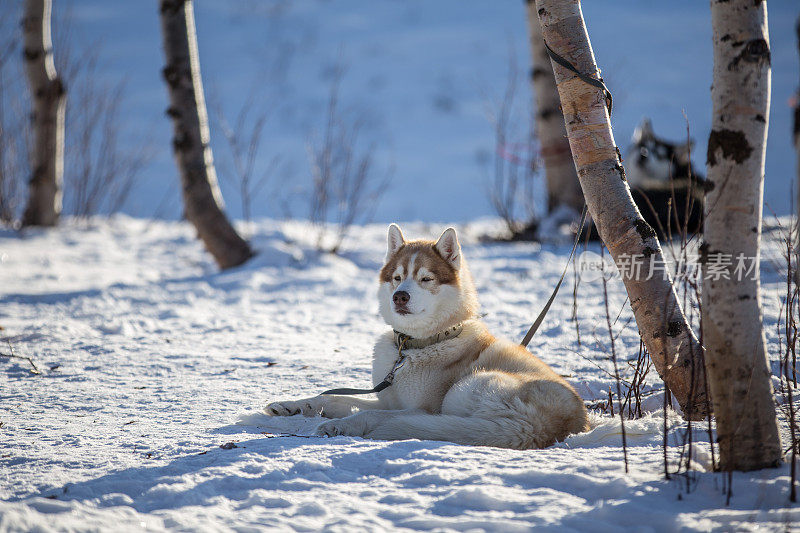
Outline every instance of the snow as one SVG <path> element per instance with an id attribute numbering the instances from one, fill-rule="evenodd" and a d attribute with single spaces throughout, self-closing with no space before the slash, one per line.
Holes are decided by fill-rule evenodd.
<path id="1" fill-rule="evenodd" d="M 247 531 L 269 528 L 298 531 L 407 530 L 567 531 L 794 530 L 800 513 L 788 500 L 789 466 L 733 475 L 730 504 L 726 505 L 726 476 L 712 472 L 705 425 L 695 426 L 692 471 L 663 479 L 661 387 L 651 370 L 646 417 L 626 423 L 630 473 L 624 473 L 619 419 L 594 412 L 592 430 L 545 450 L 516 451 L 420 441 L 381 442 L 345 437 L 325 439 L 310 436 L 321 419 L 269 418 L 261 412 L 267 401 L 303 397 L 333 386 L 368 385 L 372 341 L 385 328 L 376 312 L 376 275 L 385 251 L 385 225 L 356 226 L 340 257 L 313 252 L 314 230 L 305 223 L 262 220 L 244 228 L 260 254 L 245 266 L 219 274 L 186 223 L 115 217 L 82 223 L 71 220 L 54 230 L 0 231 L 0 333 L 19 355 L 30 356 L 42 373 L 34 376 L 25 360 L 0 358 L 0 531 L 172 530 Z M 496 220 L 481 220 L 457 227 L 481 297 L 485 320 L 495 334 L 520 339 L 563 270 L 570 245 L 483 242 L 478 237 L 501 227 Z M 589 404 L 603 400 L 612 385 L 600 281 L 583 281 L 578 288 L 581 345 L 577 343 L 572 311 L 571 274 L 530 348 L 571 381 Z M 768 230 L 762 267 L 764 316 L 773 372 L 777 372 L 778 320 L 782 290 L 778 230 Z M 620 282 L 609 283 L 611 313 L 618 314 L 616 348 L 623 361 L 637 357 L 638 340 Z M 676 471 L 686 425 L 676 414 L 668 417 L 670 470 Z M 408 237 L 436 236 L 444 226 L 415 223 L 401 225 Z"/>

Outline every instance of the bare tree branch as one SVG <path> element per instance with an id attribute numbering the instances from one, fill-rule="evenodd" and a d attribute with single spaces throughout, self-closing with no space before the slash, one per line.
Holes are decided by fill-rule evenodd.
<path id="1" fill-rule="evenodd" d="M 390 173 L 381 179 L 374 175 L 374 145 L 361 147 L 360 136 L 363 125 L 362 120 L 349 118 L 339 108 L 339 91 L 344 68 L 336 65 L 329 92 L 324 130 L 318 142 L 310 141 L 307 145 L 312 177 L 309 218 L 317 228 L 317 240 L 316 245 L 319 250 L 334 253 L 338 252 L 350 228 L 357 220 L 366 221 L 370 219 L 378 201 L 388 186 Z M 332 220 L 333 225 L 330 232 L 327 226 Z"/>

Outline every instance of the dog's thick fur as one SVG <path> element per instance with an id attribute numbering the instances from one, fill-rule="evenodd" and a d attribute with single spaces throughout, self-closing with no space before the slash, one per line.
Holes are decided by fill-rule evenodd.
<path id="1" fill-rule="evenodd" d="M 379 303 L 382 316 L 391 327 L 414 338 L 426 338 L 457 324 L 464 324 L 460 335 L 420 349 L 405 349 L 406 361 L 397 371 L 393 385 L 379 393 L 376 399 L 355 396 L 327 395 L 296 401 L 275 402 L 267 406 L 267 413 L 274 416 L 320 415 L 333 419 L 320 425 L 316 432 L 322 436 L 347 435 L 386 440 L 407 439 L 443 440 L 462 444 L 492 446 L 522 449 L 547 447 L 571 434 L 588 430 L 584 404 L 573 388 L 543 362 L 518 344 L 494 338 L 476 316 L 478 307 L 477 296 L 454 229 L 448 228 L 437 241 L 405 241 L 399 227 L 393 224 L 389 227 L 387 259 L 380 273 Z M 380 337 L 374 349 L 373 384 L 379 384 L 393 367 L 399 354 L 390 331 Z"/>

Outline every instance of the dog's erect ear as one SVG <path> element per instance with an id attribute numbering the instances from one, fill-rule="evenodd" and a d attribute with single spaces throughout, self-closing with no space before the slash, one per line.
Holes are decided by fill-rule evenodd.
<path id="1" fill-rule="evenodd" d="M 405 243 L 403 235 L 399 226 L 393 223 L 388 227 L 388 249 L 386 257 L 387 262 L 391 258 L 393 254 L 399 250 Z"/>
<path id="2" fill-rule="evenodd" d="M 457 270 L 459 270 L 461 265 L 461 250 L 455 229 L 451 227 L 444 231 L 436 243 L 435 248 L 447 262 Z"/>

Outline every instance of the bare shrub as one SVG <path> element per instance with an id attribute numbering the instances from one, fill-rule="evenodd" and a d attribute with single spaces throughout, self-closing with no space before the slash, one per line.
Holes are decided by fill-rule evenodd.
<path id="1" fill-rule="evenodd" d="M 320 138 L 310 140 L 307 147 L 312 177 L 312 188 L 310 196 L 310 219 L 317 230 L 316 245 L 318 250 L 333 253 L 338 252 L 352 225 L 357 222 L 366 222 L 371 218 L 379 198 L 385 193 L 390 177 L 390 172 L 382 178 L 375 177 L 374 160 L 375 145 L 369 144 L 365 146 L 360 138 L 364 120 L 341 111 L 339 104 L 339 91 L 344 69 L 338 65 L 334 70 L 330 87 L 326 113 L 326 121 Z"/>
<path id="2" fill-rule="evenodd" d="M 0 222 L 7 224 L 14 223 L 21 208 L 24 204 L 25 180 L 30 174 L 30 167 L 28 158 L 31 130 L 29 120 L 27 91 L 24 85 L 24 73 L 22 73 L 19 22 L 21 10 L 8 4 L 0 12 Z"/>
<path id="3" fill-rule="evenodd" d="M 785 271 L 785 292 L 777 326 L 778 334 L 778 352 L 780 364 L 780 385 L 778 390 L 782 398 L 778 406 L 789 426 L 790 446 L 784 453 L 791 452 L 789 498 L 791 502 L 797 502 L 797 454 L 800 449 L 798 445 L 798 431 L 796 398 L 797 386 L 797 361 L 798 321 L 800 317 L 800 286 L 798 286 L 798 271 L 796 242 L 798 242 L 798 225 L 795 220 L 790 221 L 788 228 L 783 228 L 776 216 L 781 234 L 782 249 Z M 779 265 L 778 271 L 784 270 Z"/>
<path id="4" fill-rule="evenodd" d="M 797 265 L 792 263 L 792 259 L 797 257 L 793 247 L 796 237 L 791 235 L 786 238 L 786 249 L 787 271 L 786 281 L 787 289 L 785 307 L 785 350 L 781 359 L 781 391 L 784 396 L 784 402 L 782 407 L 789 426 L 791 449 L 790 483 L 789 498 L 791 502 L 797 502 L 797 469 L 798 435 L 797 415 L 794 400 L 794 393 L 797 389 L 796 358 L 798 334 L 798 316 L 800 316 L 800 300 L 796 274 Z"/>
<path id="5" fill-rule="evenodd" d="M 152 156 L 147 140 L 133 143 L 133 148 L 123 148 L 120 135 L 124 128 L 120 115 L 121 106 L 124 100 L 125 84 L 123 80 L 114 84 L 102 82 L 98 65 L 98 57 L 95 51 L 78 54 L 79 60 L 72 60 L 71 48 L 66 46 L 64 75 L 70 89 L 70 96 L 67 102 L 67 121 L 65 151 L 65 202 L 68 213 L 80 218 L 86 218 L 99 213 L 108 214 L 118 212 L 125 204 L 135 184 L 136 178 Z"/>
<path id="6" fill-rule="evenodd" d="M 535 156 L 537 147 L 533 109 L 529 109 L 524 113 L 520 113 L 516 101 L 517 90 L 520 83 L 519 69 L 512 46 L 509 56 L 507 82 L 502 97 L 495 101 L 487 99 L 487 116 L 494 133 L 494 151 L 492 157 L 488 188 L 488 196 L 495 213 L 503 220 L 512 240 L 522 239 L 531 240 L 535 237 L 536 228 L 534 198 L 535 179 L 538 169 L 538 163 Z M 528 119 L 521 125 L 516 118 L 523 115 Z"/>
<path id="7" fill-rule="evenodd" d="M 666 227 L 662 224 L 653 206 L 644 194 L 640 196 L 646 203 L 642 208 L 654 213 L 655 228 L 664 238 L 664 248 L 669 254 L 671 265 L 663 265 L 669 270 L 674 288 L 682 307 L 686 312 L 686 322 L 692 330 L 699 332 L 698 346 L 703 347 L 701 284 L 700 279 L 701 271 L 698 267 L 697 247 L 700 234 L 691 232 L 691 214 L 695 204 L 696 181 L 692 174 L 691 157 L 692 141 L 688 117 L 684 114 L 686 125 L 686 158 L 688 163 L 684 179 L 689 182 L 688 197 L 683 209 L 674 208 L 681 203 L 677 201 L 676 191 L 678 185 L 671 171 L 668 178 L 670 187 L 670 197 L 667 208 Z M 687 424 L 676 429 L 673 435 L 679 448 L 675 469 L 671 472 L 667 456 L 667 446 L 669 435 L 667 420 L 667 408 L 672 406 L 672 396 L 662 379 L 664 395 L 664 458 L 665 478 L 670 479 L 674 478 L 684 484 L 684 491 L 691 493 L 699 480 L 693 469 L 692 460 L 695 454 L 694 431 L 694 417 L 690 411 L 683 414 Z M 711 418 L 707 415 L 705 431 L 708 437 L 712 468 L 716 469 L 715 440 Z M 711 413 L 710 397 L 705 394 L 705 412 Z M 695 376 L 691 375 L 690 397 L 694 395 Z M 702 385 L 707 391 L 707 382 Z M 693 358 L 700 354 L 691 353 Z M 693 408 L 691 402 L 687 408 Z"/>
<path id="8" fill-rule="evenodd" d="M 268 120 L 268 111 L 256 106 L 257 88 L 260 86 L 255 84 L 235 115 L 232 122 L 228 120 L 224 108 L 216 97 L 212 105 L 212 111 L 221 132 L 226 142 L 228 157 L 222 175 L 237 191 L 240 199 L 243 218 L 248 224 L 251 220 L 253 202 L 263 190 L 279 161 L 278 156 L 273 156 L 264 168 L 257 169 L 257 162 L 262 149 L 263 132 Z"/>
<path id="9" fill-rule="evenodd" d="M 10 109 L 5 94 L 0 94 L 0 222 L 8 224 L 13 223 L 17 213 L 23 203 L 23 194 L 24 190 L 22 177 L 27 174 L 27 148 L 25 127 L 16 120 L 14 109 Z M 0 93 L 6 85 L 7 75 L 0 66 Z"/>
<path id="10" fill-rule="evenodd" d="M 135 179 L 150 158 L 149 150 L 143 144 L 131 151 L 121 149 L 119 136 L 121 128 L 119 112 L 123 94 L 123 83 L 111 87 L 98 84 L 91 73 L 84 73 L 73 89 L 73 97 L 68 107 L 68 122 L 71 127 L 67 137 L 65 178 L 69 212 L 82 219 L 98 213 L 110 214 L 119 211 L 125 203 L 135 183 Z"/>
<path id="11" fill-rule="evenodd" d="M 627 440 L 625 426 L 624 408 L 622 402 L 621 382 L 619 369 L 617 361 L 617 357 L 615 341 L 612 324 L 609 311 L 607 284 L 607 279 L 604 271 L 601 271 L 601 275 L 603 290 L 605 318 L 610 341 L 611 357 L 613 365 L 617 396 L 618 408 L 621 426 L 621 434 L 625 472 L 629 472 L 627 448 Z M 613 403 L 611 397 L 611 392 L 609 389 L 609 405 L 612 410 L 613 417 Z"/>
<path id="12" fill-rule="evenodd" d="M 638 350 L 635 356 L 624 357 L 617 347 L 617 343 L 624 332 L 628 331 L 634 320 L 627 296 L 611 321 L 610 304 L 607 285 L 616 270 L 605 258 L 606 247 L 601 246 L 600 265 L 599 269 L 602 277 L 602 297 L 606 315 L 603 329 L 608 339 L 605 343 L 596 326 L 592 331 L 596 348 L 603 354 L 602 358 L 592 362 L 615 382 L 616 392 L 609 389 L 607 398 L 594 400 L 592 405 L 613 416 L 617 414 L 625 419 L 636 419 L 644 416 L 643 404 L 645 399 L 662 391 L 647 382 L 647 378 L 653 365 L 640 334 Z M 576 285 L 574 290 L 573 317 L 577 317 L 577 284 L 580 280 L 580 271 L 575 269 Z M 601 360 L 612 363 L 612 371 L 597 363 Z M 627 348 L 621 342 L 623 349 Z"/>
<path id="13" fill-rule="evenodd" d="M 124 83 L 108 84 L 101 81 L 101 73 L 98 67 L 99 42 L 76 51 L 73 42 L 72 16 L 69 7 L 63 8 L 57 5 L 53 18 L 53 34 L 56 68 L 69 91 L 66 111 L 64 181 L 65 212 L 83 218 L 98 213 L 114 213 L 122 208 L 135 183 L 135 179 L 150 158 L 150 151 L 145 140 L 131 149 L 123 149 L 120 134 L 124 129 L 120 114 L 124 96 Z M 26 194 L 25 182 L 30 175 L 29 150 L 32 134 L 29 116 L 30 105 L 22 71 L 19 24 L 21 14 L 20 9 L 9 4 L 0 10 L 0 222 L 11 223 L 15 221 Z"/>

